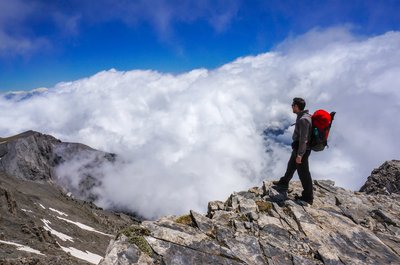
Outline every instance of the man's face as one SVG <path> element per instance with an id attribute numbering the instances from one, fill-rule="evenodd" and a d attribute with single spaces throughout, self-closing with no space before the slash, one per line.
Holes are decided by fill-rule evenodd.
<path id="1" fill-rule="evenodd" d="M 293 113 L 295 113 L 296 114 L 300 112 L 300 110 L 298 106 L 296 104 L 292 103 L 292 109 Z"/>

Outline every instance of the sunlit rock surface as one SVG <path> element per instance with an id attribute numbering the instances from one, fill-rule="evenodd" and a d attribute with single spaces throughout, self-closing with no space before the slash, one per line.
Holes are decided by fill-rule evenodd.
<path id="1" fill-rule="evenodd" d="M 101 261 L 100 265 L 119 264 L 141 264 L 145 260 L 147 264 L 326 264 L 400 264 L 400 196 L 395 194 L 387 195 L 370 195 L 360 192 L 354 192 L 335 186 L 333 182 L 328 180 L 314 181 L 315 196 L 314 205 L 309 205 L 293 199 L 296 193 L 301 194 L 301 184 L 295 181 L 291 184 L 293 192 L 286 194 L 279 193 L 271 188 L 271 182 L 265 181 L 262 186 L 252 188 L 248 191 L 234 193 L 224 202 L 215 201 L 209 203 L 207 216 L 193 211 L 187 215 L 179 217 L 165 217 L 155 221 L 145 221 L 139 226 L 134 226 L 124 231 L 109 245 L 105 259 Z"/>

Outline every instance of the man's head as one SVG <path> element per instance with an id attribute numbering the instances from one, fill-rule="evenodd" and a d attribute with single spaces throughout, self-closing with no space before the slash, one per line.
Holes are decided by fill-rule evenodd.
<path id="1" fill-rule="evenodd" d="M 304 99 L 300 98 L 297 98 L 297 97 L 293 99 L 292 107 L 293 113 L 297 113 L 305 109 L 306 103 Z"/>

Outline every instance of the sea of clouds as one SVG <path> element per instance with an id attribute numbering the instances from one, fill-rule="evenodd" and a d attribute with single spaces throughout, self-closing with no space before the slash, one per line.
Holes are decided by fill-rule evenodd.
<path id="1" fill-rule="evenodd" d="M 290 142 L 295 118 L 290 106 L 293 97 L 305 97 L 310 113 L 320 108 L 338 112 L 330 136 L 330 148 L 320 153 L 312 153 L 310 160 L 311 172 L 314 179 L 332 179 L 341 187 L 358 190 L 372 170 L 386 160 L 399 159 L 400 111 L 400 32 L 392 32 L 368 38 L 354 35 L 345 28 L 332 28 L 325 30 L 314 30 L 295 38 L 288 39 L 269 52 L 253 56 L 243 57 L 213 70 L 199 69 L 177 75 L 148 70 L 119 71 L 111 69 L 81 80 L 61 83 L 50 89 L 36 91 L 30 96 L 24 93 L 0 96 L 0 135 L 4 137 L 32 129 L 52 135 L 64 141 L 81 142 L 101 150 L 116 153 L 119 158 L 115 166 L 102 168 L 102 185 L 96 189 L 99 199 L 96 203 L 104 207 L 119 207 L 138 213 L 148 218 L 164 215 L 185 213 L 190 209 L 204 212 L 209 200 L 225 200 L 230 193 L 261 185 L 263 179 L 276 179 L 283 175 L 290 152 Z M 64 167 L 61 177 L 80 178 L 73 168 Z"/>

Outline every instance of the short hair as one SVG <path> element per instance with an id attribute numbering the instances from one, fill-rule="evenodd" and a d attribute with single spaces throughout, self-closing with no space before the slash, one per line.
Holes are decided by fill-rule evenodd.
<path id="1" fill-rule="evenodd" d="M 293 103 L 291 104 L 296 105 L 298 106 L 300 110 L 304 110 L 306 105 L 306 103 L 304 99 L 303 98 L 299 98 L 297 97 L 293 99 Z"/>

